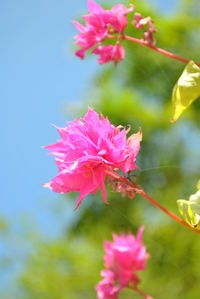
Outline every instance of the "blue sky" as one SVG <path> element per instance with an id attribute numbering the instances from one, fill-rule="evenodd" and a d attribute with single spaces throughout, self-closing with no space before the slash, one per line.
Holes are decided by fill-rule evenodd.
<path id="1" fill-rule="evenodd" d="M 56 131 L 49 125 L 53 123 L 63 126 L 66 120 L 66 116 L 62 110 L 67 103 L 81 99 L 89 78 L 94 72 L 97 66 L 95 61 L 80 62 L 73 54 L 73 36 L 75 32 L 71 20 L 82 10 L 86 9 L 86 3 L 80 0 L 70 1 L 37 0 L 31 1 L 15 0 L 9 0 L 0 2 L 0 26 L 1 36 L 0 57 L 1 71 L 0 76 L 1 86 L 0 90 L 1 108 L 1 162 L 2 169 L 1 174 L 1 215 L 12 215 L 22 211 L 33 212 L 37 207 L 37 199 L 49 196 L 47 190 L 41 187 L 41 183 L 47 181 L 55 174 L 56 168 L 52 160 L 47 156 L 47 152 L 39 147 L 55 141 L 57 137 Z"/>
<path id="2" fill-rule="evenodd" d="M 73 37 L 76 33 L 71 21 L 82 12 L 86 12 L 86 1 L 78 0 L 73 1 L 61 0 L 57 1 L 53 0 L 7 0 L 0 2 L 0 63 L 1 67 L 0 76 L 1 87 L 0 92 L 1 107 L 0 111 L 1 159 L 0 218 L 5 217 L 11 225 L 11 231 L 7 237 L 0 240 L 0 260 L 6 254 L 15 257 L 12 268 L 0 271 L 1 279 L 0 287 L 13 286 L 12 277 L 21 267 L 21 260 L 27 248 L 28 231 L 33 229 L 40 230 L 43 236 L 54 237 L 66 223 L 70 223 L 70 216 L 74 217 L 73 208 L 63 212 L 65 219 L 58 221 L 51 215 L 51 205 L 60 207 L 60 196 L 42 187 L 41 183 L 48 181 L 56 174 L 57 170 L 53 160 L 41 146 L 54 142 L 58 137 L 56 130 L 50 125 L 53 123 L 63 127 L 67 119 L 68 105 L 81 99 L 92 75 L 98 67 L 96 60 L 81 61 L 73 55 Z"/>
<path id="3" fill-rule="evenodd" d="M 89 87 L 89 80 L 98 68 L 96 60 L 92 58 L 82 62 L 73 55 L 73 37 L 76 32 L 71 22 L 76 16 L 87 10 L 87 1 L 79 0 L 72 1 L 62 0 L 36 0 L 32 1 L 18 0 L 0 1 L 0 34 L 1 38 L 0 51 L 0 63 L 1 67 L 0 78 L 1 86 L 0 90 L 1 108 L 0 128 L 1 132 L 1 184 L 0 195 L 1 207 L 0 216 L 12 217 L 22 213 L 39 214 L 38 208 L 46 204 L 46 199 L 54 201 L 58 196 L 41 187 L 41 183 L 47 181 L 55 175 L 56 167 L 51 158 L 47 156 L 47 152 L 41 149 L 41 145 L 45 145 L 56 141 L 58 136 L 55 129 L 51 127 L 51 123 L 63 126 L 66 121 L 70 103 L 78 101 L 84 97 L 84 93 Z M 156 4 L 163 4 L 163 1 L 152 0 Z M 168 1 L 169 8 L 174 1 Z M 65 113 L 62 111 L 65 106 Z"/>

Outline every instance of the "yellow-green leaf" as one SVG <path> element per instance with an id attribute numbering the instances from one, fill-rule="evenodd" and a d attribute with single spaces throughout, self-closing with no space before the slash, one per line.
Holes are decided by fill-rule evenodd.
<path id="1" fill-rule="evenodd" d="M 178 206 L 181 214 L 184 219 L 190 226 L 195 228 L 200 229 L 200 190 L 197 191 L 197 192 L 189 197 L 189 200 L 183 200 L 181 199 L 177 201 Z"/>
<path id="2" fill-rule="evenodd" d="M 196 186 L 199 191 L 200 189 L 200 180 L 198 181 Z"/>
<path id="3" fill-rule="evenodd" d="M 200 95 L 200 68 L 192 61 L 190 61 L 185 68 L 182 74 L 178 80 L 178 81 L 174 87 L 172 96 L 172 100 L 173 108 L 174 112 L 172 122 L 175 122 L 186 108 L 191 105 L 192 102 L 197 99 Z"/>

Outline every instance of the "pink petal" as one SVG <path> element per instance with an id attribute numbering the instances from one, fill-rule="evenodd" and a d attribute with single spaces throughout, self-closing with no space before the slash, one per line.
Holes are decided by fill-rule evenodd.
<path id="1" fill-rule="evenodd" d="M 91 13 L 96 14 L 98 14 L 102 12 L 103 10 L 103 8 L 93 0 L 88 0 L 88 9 Z"/>
<path id="2" fill-rule="evenodd" d="M 80 23 L 75 20 L 72 21 L 78 31 L 79 30 L 80 32 L 84 32 L 85 31 L 85 27 Z"/>

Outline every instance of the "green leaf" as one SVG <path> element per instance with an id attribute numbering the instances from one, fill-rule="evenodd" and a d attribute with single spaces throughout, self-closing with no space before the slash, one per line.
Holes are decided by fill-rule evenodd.
<path id="1" fill-rule="evenodd" d="M 190 61 L 185 68 L 182 74 L 178 80 L 178 81 L 174 87 L 172 97 L 173 110 L 174 110 L 173 118 L 171 122 L 175 123 L 185 109 L 192 104 L 193 101 L 197 99 L 200 95 L 200 68 L 192 61 Z"/>
<path id="2" fill-rule="evenodd" d="M 191 195 L 188 201 L 186 200 L 179 199 L 177 202 L 179 209 L 180 212 L 186 222 L 191 226 L 195 228 L 200 229 L 200 190 L 198 190 L 195 194 Z"/>

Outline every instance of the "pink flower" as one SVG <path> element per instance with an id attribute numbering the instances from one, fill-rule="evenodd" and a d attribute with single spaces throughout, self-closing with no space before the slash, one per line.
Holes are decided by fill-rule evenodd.
<path id="1" fill-rule="evenodd" d="M 120 127 L 116 127 L 111 124 L 108 119 L 98 115 L 93 109 L 89 108 L 83 119 L 77 119 L 73 122 L 69 122 L 67 127 L 57 129 L 61 139 L 56 142 L 58 143 L 47 146 L 46 147 L 55 158 L 56 163 L 58 167 L 59 174 L 44 186 L 49 188 L 55 192 L 61 193 L 74 192 L 80 192 L 76 207 L 78 207 L 84 198 L 89 194 L 94 194 L 100 189 L 102 190 L 104 201 L 106 202 L 105 180 L 107 175 L 107 169 L 112 170 L 119 169 L 125 173 L 137 168 L 135 162 L 140 148 L 141 134 L 134 134 L 127 139 L 126 135 L 127 133 L 125 129 Z"/>
<path id="2" fill-rule="evenodd" d="M 146 251 L 146 249 L 142 242 L 143 227 L 141 227 L 138 232 L 136 237 L 130 233 L 126 235 L 122 233 L 118 236 L 114 234 L 113 237 L 113 242 L 106 241 L 104 244 L 105 255 L 104 257 L 105 265 L 105 269 L 101 271 L 102 280 L 100 282 L 97 286 L 97 295 L 98 299 L 117 299 L 120 292 L 125 288 L 130 288 L 137 292 L 140 295 L 147 299 L 153 299 L 138 288 L 139 279 L 137 275 L 137 271 L 141 271 L 145 269 L 147 260 L 148 260 L 149 256 Z"/>
<path id="3" fill-rule="evenodd" d="M 117 46 L 110 45 L 104 46 L 100 46 L 96 48 L 93 52 L 93 53 L 98 55 L 100 56 L 98 60 L 99 64 L 103 64 L 112 61 L 116 64 L 122 60 L 124 59 L 125 55 L 125 50 L 118 41 L 116 45 Z"/>
<path id="4" fill-rule="evenodd" d="M 118 299 L 118 295 L 120 290 L 120 288 L 115 286 L 114 277 L 114 275 L 112 271 L 107 270 L 103 270 L 101 273 L 101 275 L 104 279 L 100 281 L 96 288 L 97 294 L 97 298 L 100 299 Z"/>
<path id="5" fill-rule="evenodd" d="M 114 284 L 106 281 L 107 280 L 102 280 L 97 286 L 96 291 L 97 289 L 97 298 L 100 299 L 118 299 L 118 292 L 114 286 Z"/>
<path id="6" fill-rule="evenodd" d="M 105 267 L 110 270 L 114 273 L 115 279 L 120 287 L 129 287 L 132 285 L 136 287 L 140 280 L 137 275 L 137 271 L 141 271 L 145 269 L 147 260 L 148 260 L 149 256 L 146 251 L 146 249 L 142 242 L 143 227 L 141 227 L 138 232 L 136 237 L 129 233 L 128 235 L 122 234 L 118 236 L 114 234 L 113 237 L 113 242 L 106 241 L 104 244 L 105 256 L 104 258 L 105 262 Z"/>
<path id="7" fill-rule="evenodd" d="M 127 19 L 126 15 L 134 9 L 132 4 L 128 10 L 124 5 L 120 4 L 115 5 L 111 10 L 105 10 L 98 4 L 93 0 L 88 0 L 88 6 L 89 14 L 83 17 L 85 21 L 85 26 L 84 26 L 76 21 L 72 21 L 80 33 L 75 37 L 76 43 L 80 48 L 75 54 L 79 57 L 83 59 L 86 51 L 93 48 L 94 46 L 98 48 L 98 47 L 102 46 L 102 43 L 109 34 L 118 33 L 122 35 L 127 25 Z M 104 52 L 108 50 L 108 55 L 110 55 L 111 49 L 106 47 Z"/>

